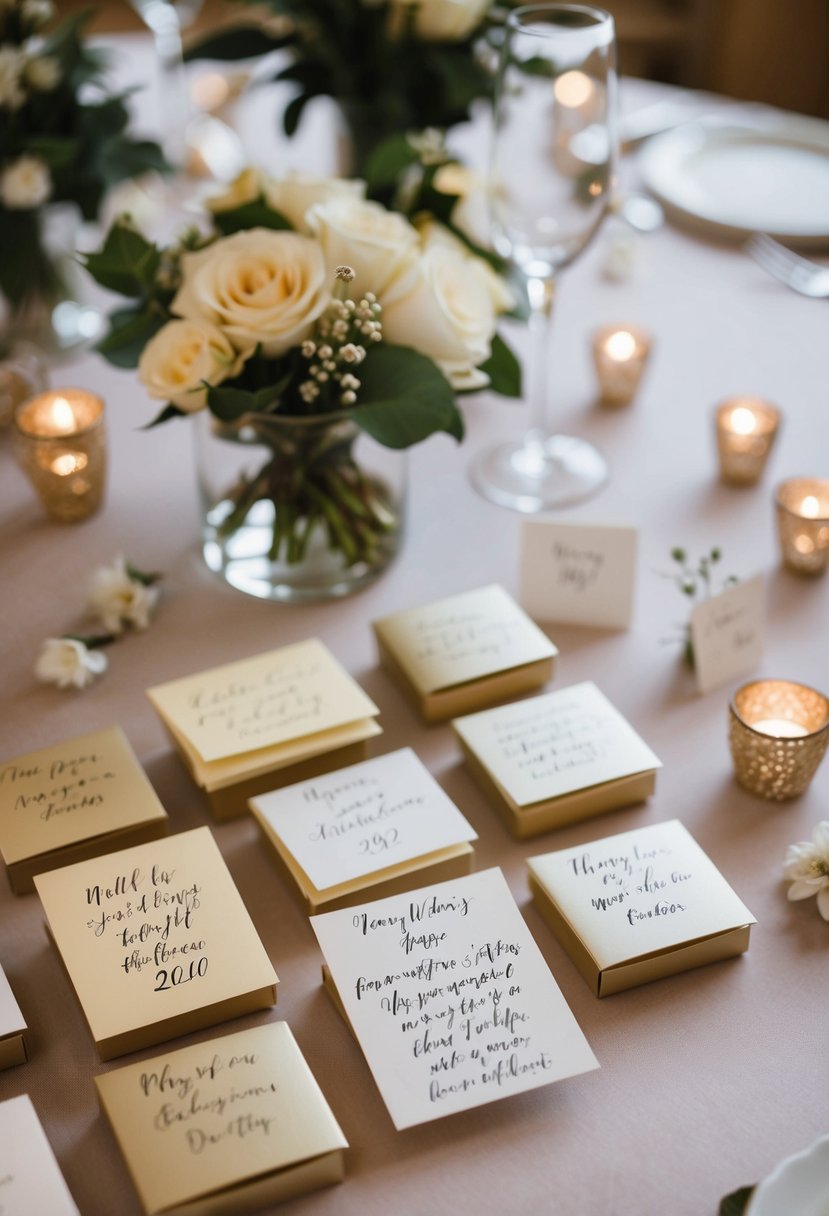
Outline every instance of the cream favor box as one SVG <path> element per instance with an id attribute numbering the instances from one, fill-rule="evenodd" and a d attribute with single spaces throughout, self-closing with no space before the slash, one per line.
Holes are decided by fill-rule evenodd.
<path id="1" fill-rule="evenodd" d="M 48 1140 L 29 1096 L 25 1094 L 0 1103 L 0 1213 L 4 1216 L 79 1216 L 79 1212 L 68 1189 Z"/>
<path id="2" fill-rule="evenodd" d="M 0 966 L 0 1070 L 24 1063 L 27 1059 L 26 1035 L 27 1026 L 4 971 Z M 2 1216 L 2 1204 L 0 1200 L 0 1216 Z"/>

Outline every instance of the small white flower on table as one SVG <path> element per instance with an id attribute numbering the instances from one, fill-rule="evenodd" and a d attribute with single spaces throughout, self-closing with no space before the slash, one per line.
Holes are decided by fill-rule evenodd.
<path id="1" fill-rule="evenodd" d="M 811 841 L 802 842 L 788 846 L 784 867 L 785 878 L 792 883 L 788 891 L 788 900 L 799 900 L 816 896 L 819 911 L 824 920 L 829 921 L 829 821 L 822 821 L 814 828 Z"/>
<path id="2" fill-rule="evenodd" d="M 35 673 L 38 679 L 46 683 L 52 683 L 61 688 L 84 688 L 107 669 L 107 657 L 97 649 L 90 649 L 83 640 L 69 637 L 46 638 L 43 644 L 35 665 Z"/>
<path id="3" fill-rule="evenodd" d="M 146 575 L 132 567 L 123 556 L 117 556 L 110 565 L 100 567 L 93 573 L 88 603 L 89 608 L 100 620 L 104 628 L 111 634 L 118 635 L 126 625 L 142 630 L 149 626 L 151 616 L 159 597 L 159 589 L 154 585 L 158 576 Z"/>

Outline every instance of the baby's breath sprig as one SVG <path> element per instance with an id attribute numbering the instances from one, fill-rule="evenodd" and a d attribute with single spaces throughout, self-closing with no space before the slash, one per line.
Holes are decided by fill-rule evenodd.
<path id="1" fill-rule="evenodd" d="M 699 598 L 706 599 L 738 583 L 739 579 L 733 575 L 724 577 L 718 590 L 714 583 L 714 568 L 721 560 L 723 551 L 718 547 L 713 547 L 708 554 L 703 555 L 696 561 L 690 557 L 684 548 L 674 547 L 669 554 L 678 568 L 673 571 L 660 573 L 674 583 L 680 592 L 695 604 Z M 693 668 L 695 660 L 689 622 L 680 627 L 678 639 L 683 644 L 683 659 Z M 675 640 L 670 638 L 663 641 L 669 642 Z"/>
<path id="2" fill-rule="evenodd" d="M 335 273 L 336 283 L 331 301 L 317 324 L 314 337 L 303 342 L 300 348 L 301 357 L 308 362 L 307 376 L 299 384 L 298 393 L 306 404 L 325 408 L 350 407 L 356 403 L 361 381 L 354 372 L 367 356 L 367 347 L 382 341 L 381 305 L 372 291 L 357 300 L 345 297 L 345 292 L 355 278 L 355 272 L 349 266 L 337 266 Z"/>

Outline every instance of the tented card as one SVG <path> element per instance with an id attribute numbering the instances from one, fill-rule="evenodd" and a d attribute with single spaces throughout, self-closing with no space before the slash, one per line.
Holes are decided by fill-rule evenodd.
<path id="1" fill-rule="evenodd" d="M 699 691 L 704 694 L 756 668 L 762 656 L 764 624 L 764 579 L 758 575 L 696 605 L 691 615 L 691 639 L 693 646 L 696 677 Z"/>
<path id="2" fill-rule="evenodd" d="M 492 869 L 402 895 L 311 918 L 336 995 L 361 1047 L 396 1128 L 403 1129 L 598 1068 L 598 1064 L 527 927 L 500 870 Z"/>
<path id="3" fill-rule="evenodd" d="M 0 1214 L 7 1216 L 79 1216 L 78 1209 L 71 1196 L 36 1112 L 27 1094 L 0 1103 Z"/>
<path id="4" fill-rule="evenodd" d="M 25 1021 L 4 971 L 0 966 L 0 1069 L 13 1066 L 25 1062 L 27 1057 L 24 1037 L 27 1029 Z M 2 1216 L 2 1206 L 0 1206 L 0 1216 Z"/>
<path id="5" fill-rule="evenodd" d="M 545 519 L 524 519 L 522 525 L 520 600 L 525 609 L 537 620 L 598 627 L 622 629 L 629 627 L 632 614 L 636 570 L 637 530 L 630 526 L 568 523 Z"/>

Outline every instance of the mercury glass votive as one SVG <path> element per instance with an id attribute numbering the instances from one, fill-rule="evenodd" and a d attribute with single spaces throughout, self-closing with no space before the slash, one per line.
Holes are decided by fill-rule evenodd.
<path id="1" fill-rule="evenodd" d="M 65 388 L 42 393 L 18 406 L 14 414 L 15 451 L 19 463 L 31 482 L 46 510 L 52 518 L 66 522 L 75 522 L 86 518 L 98 510 L 102 501 L 106 469 L 104 402 L 101 398 L 83 389 Z"/>
<path id="2" fill-rule="evenodd" d="M 746 485 L 753 484 L 761 477 L 779 428 L 781 415 L 777 408 L 763 399 L 750 396 L 735 396 L 724 401 L 715 409 L 716 432 L 721 478 L 725 483 Z"/>
<path id="3" fill-rule="evenodd" d="M 641 328 L 633 326 L 607 326 L 594 333 L 592 348 L 594 361 L 602 402 L 614 406 L 629 404 L 635 396 L 651 350 L 652 342 L 650 335 Z"/>
<path id="4" fill-rule="evenodd" d="M 805 685 L 789 681 L 766 679 L 751 682 L 736 690 L 729 707 L 729 741 L 737 780 L 744 788 L 767 799 L 781 801 L 798 796 L 806 790 L 829 744 L 829 699 L 821 693 Z"/>
<path id="5" fill-rule="evenodd" d="M 0 427 L 5 427 L 11 424 L 16 407 L 27 399 L 44 390 L 48 384 L 48 376 L 46 359 L 42 351 L 31 342 L 19 341 L 4 349 L 0 359 Z"/>
<path id="6" fill-rule="evenodd" d="M 829 480 L 816 478 L 795 478 L 782 483 L 777 489 L 776 500 L 778 531 L 783 562 L 790 568 L 800 573 L 816 575 L 823 572 L 829 562 Z"/>

